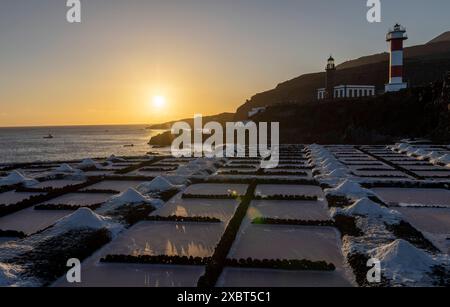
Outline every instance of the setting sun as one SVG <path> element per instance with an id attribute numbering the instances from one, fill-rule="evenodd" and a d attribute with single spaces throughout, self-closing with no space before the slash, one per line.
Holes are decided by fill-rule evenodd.
<path id="1" fill-rule="evenodd" d="M 166 98 L 164 96 L 158 95 L 159 96 L 154 96 L 152 100 L 153 106 L 157 108 L 161 108 L 165 106 L 166 104 Z"/>

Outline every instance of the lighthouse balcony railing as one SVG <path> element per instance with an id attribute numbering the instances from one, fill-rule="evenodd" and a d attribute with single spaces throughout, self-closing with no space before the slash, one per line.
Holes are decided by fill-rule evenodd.
<path id="1" fill-rule="evenodd" d="M 386 40 L 389 41 L 393 40 L 394 39 L 400 39 L 407 40 L 408 38 L 407 34 L 404 32 L 389 32 L 386 36 Z"/>

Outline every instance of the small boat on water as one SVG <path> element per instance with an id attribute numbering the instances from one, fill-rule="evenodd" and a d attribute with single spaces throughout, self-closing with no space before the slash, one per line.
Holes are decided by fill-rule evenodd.
<path id="1" fill-rule="evenodd" d="M 48 136 L 45 136 L 44 139 L 52 139 L 55 137 L 51 134 L 48 134 Z"/>

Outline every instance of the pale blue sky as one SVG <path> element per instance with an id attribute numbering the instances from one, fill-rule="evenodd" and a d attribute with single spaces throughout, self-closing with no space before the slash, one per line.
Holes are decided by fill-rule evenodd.
<path id="1" fill-rule="evenodd" d="M 232 111 L 253 94 L 272 88 L 278 83 L 305 73 L 322 70 L 327 57 L 331 52 L 338 62 L 374 53 L 386 51 L 385 32 L 398 21 L 407 27 L 410 39 L 406 45 L 422 44 L 450 28 L 450 0 L 382 0 L 382 24 L 369 24 L 366 20 L 366 0 L 114 0 L 82 0 L 82 23 L 76 25 L 65 22 L 65 0 L 0 0 L 0 125 L 103 123 L 146 122 L 147 118 L 137 112 L 127 114 L 125 119 L 119 116 L 126 105 L 141 99 L 132 92 L 147 82 L 149 88 L 158 86 L 166 90 L 176 108 L 161 118 L 191 114 L 199 109 L 208 114 L 224 111 Z M 111 111 L 98 121 L 98 117 L 105 112 L 95 107 L 98 103 L 102 108 L 109 103 Z M 74 113 L 75 108 L 83 108 L 84 120 Z M 147 119 L 154 122 L 158 116 L 150 114 Z"/>

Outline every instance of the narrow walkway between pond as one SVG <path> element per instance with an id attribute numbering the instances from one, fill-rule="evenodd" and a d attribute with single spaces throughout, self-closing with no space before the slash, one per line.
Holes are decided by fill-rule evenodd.
<path id="1" fill-rule="evenodd" d="M 218 244 L 212 257 L 210 263 L 207 264 L 205 270 L 205 275 L 201 276 L 198 282 L 198 287 L 206 288 L 210 288 L 215 286 L 219 277 L 224 269 L 227 256 L 235 240 L 241 224 L 247 213 L 250 203 L 254 196 L 256 187 L 257 185 L 255 180 L 248 187 L 245 196 L 243 196 L 239 205 L 233 217 L 230 221 L 221 239 Z"/>

